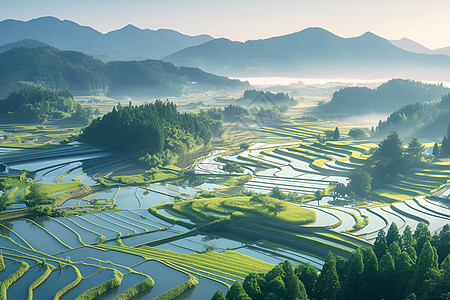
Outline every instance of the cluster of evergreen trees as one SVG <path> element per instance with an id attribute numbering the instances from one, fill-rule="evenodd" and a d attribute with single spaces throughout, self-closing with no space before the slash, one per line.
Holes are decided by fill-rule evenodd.
<path id="1" fill-rule="evenodd" d="M 450 124 L 449 124 L 446 135 L 445 134 L 440 148 L 437 143 L 434 144 L 433 151 L 433 156 L 438 157 L 450 157 Z"/>
<path id="2" fill-rule="evenodd" d="M 252 89 L 253 90 L 246 90 L 241 98 L 237 99 L 236 102 L 249 105 L 255 106 L 278 107 L 285 105 L 291 106 L 292 105 L 296 105 L 296 101 L 286 93 L 281 92 L 277 93 L 273 93 L 269 91 L 263 92 L 265 91 Z"/>
<path id="3" fill-rule="evenodd" d="M 445 130 L 450 118 L 450 94 L 447 94 L 439 100 L 410 104 L 403 107 L 395 111 L 384 121 L 380 121 L 376 129 L 377 135 L 384 134 L 394 130 L 400 132 L 404 135 L 409 135 L 413 134 L 430 137 L 430 136 L 441 135 Z"/>
<path id="4" fill-rule="evenodd" d="M 362 167 L 354 170 L 350 176 L 350 183 L 347 190 L 343 191 L 344 194 L 353 193 L 358 196 L 365 196 L 373 188 L 379 188 L 384 184 L 392 181 L 397 175 L 406 173 L 411 168 L 419 165 L 424 162 L 426 148 L 421 144 L 417 138 L 413 138 L 406 148 L 403 147 L 403 142 L 397 132 L 393 132 L 380 143 L 371 156 L 367 159 Z"/>
<path id="5" fill-rule="evenodd" d="M 84 129 L 83 133 L 79 136 L 79 140 L 88 143 L 119 152 L 137 157 L 141 157 L 147 154 L 151 155 L 163 153 L 169 151 L 176 155 L 184 155 L 189 151 L 210 142 L 212 135 L 210 128 L 198 116 L 191 114 L 178 112 L 175 104 L 168 101 L 165 102 L 158 100 L 154 103 L 137 106 L 120 106 L 114 107 L 112 111 L 104 116 L 93 121 L 89 126 Z"/>
<path id="6" fill-rule="evenodd" d="M 380 231 L 373 248 L 357 249 L 350 260 L 335 256 L 329 252 L 320 274 L 315 268 L 308 264 L 295 267 L 288 261 L 279 264 L 266 274 L 251 274 L 246 277 L 243 284 L 237 282 L 231 287 L 226 296 L 219 290 L 212 299 L 240 300 L 244 299 L 263 300 L 301 300 L 305 299 L 326 300 L 340 299 L 347 300 L 370 300 L 383 299 L 387 300 L 408 299 L 448 299 L 450 292 L 450 225 L 445 225 L 439 234 L 435 233 L 432 237 L 425 223 L 420 223 L 413 235 L 410 226 L 406 227 L 401 236 L 397 227 L 393 222 L 387 233 Z"/>
<path id="7" fill-rule="evenodd" d="M 36 87 L 30 87 L 17 90 L 9 94 L 8 97 L 0 102 L 0 115 L 10 120 L 14 121 L 32 123 L 41 123 L 50 119 L 62 119 L 70 117 L 86 121 L 90 119 L 92 115 L 92 109 L 84 107 L 74 101 L 72 94 L 66 91 L 58 91 Z"/>

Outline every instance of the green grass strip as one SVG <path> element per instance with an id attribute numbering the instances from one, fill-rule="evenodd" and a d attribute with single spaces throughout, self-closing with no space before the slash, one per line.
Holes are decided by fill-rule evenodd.
<path id="1" fill-rule="evenodd" d="M 119 215 L 124 218 L 129 219 L 135 222 L 149 226 L 157 228 L 161 230 L 162 228 L 158 226 L 146 223 L 132 218 L 124 215 L 120 214 L 120 211 L 119 211 L 114 214 Z"/>
<path id="2" fill-rule="evenodd" d="M 76 300 L 91 300 L 101 295 L 109 290 L 114 288 L 120 285 L 122 281 L 123 277 L 122 273 L 114 269 L 113 274 L 113 279 L 109 280 L 98 285 L 84 292 L 77 297 Z"/>
<path id="3" fill-rule="evenodd" d="M 62 296 L 71 289 L 78 285 L 81 281 L 82 280 L 82 276 L 78 268 L 72 265 L 70 265 L 74 270 L 76 274 L 76 279 L 64 287 L 55 294 L 54 299 L 55 300 L 59 300 L 61 296 Z"/>
<path id="4" fill-rule="evenodd" d="M 70 249 L 71 249 L 73 248 L 69 246 L 63 242 L 56 236 L 52 233 L 37 223 L 29 219 L 24 219 L 26 220 L 30 222 L 31 222 L 45 231 L 49 234 L 64 246 Z"/>
<path id="5" fill-rule="evenodd" d="M 190 278 L 190 279 L 183 283 L 184 284 L 179 285 L 155 298 L 152 300 L 170 300 L 174 299 L 186 291 L 190 289 L 195 287 L 198 283 L 198 279 L 194 278 Z"/>
<path id="6" fill-rule="evenodd" d="M 112 206 L 116 205 L 115 204 L 115 201 L 117 196 L 120 191 L 121 187 L 119 186 L 116 193 L 113 198 L 112 200 L 113 200 Z"/>
<path id="7" fill-rule="evenodd" d="M 154 281 L 152 278 L 148 277 L 148 278 L 141 282 L 131 287 L 119 294 L 114 297 L 113 300 L 125 300 L 130 299 L 136 295 L 137 294 L 147 290 L 153 287 L 154 285 Z"/>
<path id="8" fill-rule="evenodd" d="M 26 262 L 22 261 L 21 265 L 17 271 L 12 274 L 3 281 L 0 286 L 0 298 L 3 299 L 7 299 L 7 289 L 27 272 L 29 268 L 29 266 Z"/>
<path id="9" fill-rule="evenodd" d="M 126 229 L 130 230 L 134 232 L 134 234 L 137 234 L 137 231 L 129 227 L 122 225 L 119 224 L 114 222 L 114 221 L 109 220 L 97 214 L 92 214 L 95 216 L 105 221 L 115 225 L 123 228 Z"/>
<path id="10" fill-rule="evenodd" d="M 0 227 L 1 226 L 5 228 L 14 234 L 28 246 L 31 250 L 36 251 L 33 247 L 30 246 L 32 245 L 30 245 L 19 235 L 11 229 L 0 223 Z"/>
<path id="11" fill-rule="evenodd" d="M 143 229 L 146 232 L 148 232 L 148 229 L 144 227 L 134 224 L 129 221 L 125 220 L 122 219 L 117 217 L 117 216 L 112 215 L 106 212 L 105 211 L 105 215 L 106 215 L 112 218 L 125 223 L 129 225 Z"/>
<path id="12" fill-rule="evenodd" d="M 30 285 L 28 289 L 29 291 L 28 296 L 28 300 L 32 300 L 33 298 L 33 290 L 35 289 L 41 284 L 49 277 L 51 273 L 53 268 L 51 265 L 47 264 L 46 265 L 46 269 L 44 273 L 36 280 Z"/>
<path id="13" fill-rule="evenodd" d="M 107 227 L 103 226 L 93 222 L 86 219 L 81 216 L 76 216 L 79 218 L 80 218 L 85 221 L 95 226 L 108 230 L 118 233 L 118 236 L 121 237 L 122 235 L 122 233 L 113 229 L 111 229 Z"/>
<path id="14" fill-rule="evenodd" d="M 142 209 L 142 203 L 139 198 L 137 194 L 139 187 L 136 187 L 136 189 L 134 195 L 137 200 L 139 203 L 139 209 Z"/>
<path id="15" fill-rule="evenodd" d="M 87 245 L 82 241 L 81 237 L 78 232 L 77 232 L 73 229 L 65 224 L 59 221 L 59 220 L 52 217 L 49 218 L 57 222 L 71 231 L 76 234 L 81 244 L 82 244 L 85 246 Z"/>
<path id="16" fill-rule="evenodd" d="M 2 251 L 0 251 L 0 272 L 4 271 L 5 270 L 5 266 L 4 262 L 3 255 Z"/>
<path id="17" fill-rule="evenodd" d="M 100 236 L 101 236 L 103 235 L 97 232 L 84 227 L 84 226 L 81 225 L 76 222 L 70 218 L 66 218 L 64 219 L 68 220 L 73 223 L 77 226 L 78 226 L 83 229 L 90 232 Z"/>

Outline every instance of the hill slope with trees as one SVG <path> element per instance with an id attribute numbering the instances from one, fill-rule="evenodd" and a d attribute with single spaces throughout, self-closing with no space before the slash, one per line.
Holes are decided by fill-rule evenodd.
<path id="1" fill-rule="evenodd" d="M 181 156 L 210 142 L 212 135 L 211 130 L 199 116 L 187 113 L 179 113 L 174 103 L 158 100 L 154 103 L 137 106 L 117 106 L 109 113 L 91 122 L 79 137 L 80 141 L 135 157 L 144 159 L 151 165 L 170 164 L 176 156 Z M 154 163 L 150 161 L 159 159 L 166 160 L 166 163 Z"/>
<path id="2" fill-rule="evenodd" d="M 7 98 L 0 101 L 0 115 L 3 119 L 14 122 L 37 123 L 41 123 L 50 119 L 64 119 L 70 117 L 84 121 L 88 121 L 92 115 L 92 109 L 83 107 L 74 101 L 73 97 L 68 91 L 57 91 L 41 88 L 30 87 L 28 88 L 23 88 L 9 94 Z"/>
<path id="3" fill-rule="evenodd" d="M 40 47 L 36 48 L 15 48 L 0 54 L 0 97 L 5 97 L 10 92 L 31 82 L 44 87 L 61 90 L 67 90 L 76 95 L 105 94 L 109 96 L 138 96 L 152 97 L 179 96 L 186 90 L 233 89 L 243 89 L 249 85 L 238 80 L 231 80 L 227 78 L 207 73 L 195 68 L 179 67 L 171 63 L 154 60 L 113 62 L 105 63 L 93 57 L 80 52 L 72 51 L 63 51 L 50 47 Z"/>
<path id="4" fill-rule="evenodd" d="M 427 137 L 429 138 L 440 137 L 444 134 L 450 119 L 450 94 L 448 94 L 439 99 L 434 101 L 409 104 L 391 113 L 385 121 L 380 121 L 377 127 L 377 135 L 383 135 L 392 131 L 398 131 L 403 136 L 411 136 L 411 135 Z"/>
<path id="5" fill-rule="evenodd" d="M 392 79 L 387 82 L 382 84 L 374 90 L 366 87 L 347 87 L 334 93 L 330 101 L 319 106 L 316 111 L 320 113 L 340 114 L 344 116 L 365 113 L 388 113 L 398 109 L 405 105 L 419 102 L 430 101 L 437 99 L 450 92 L 450 89 L 442 85 L 429 84 L 418 81 L 398 79 Z"/>

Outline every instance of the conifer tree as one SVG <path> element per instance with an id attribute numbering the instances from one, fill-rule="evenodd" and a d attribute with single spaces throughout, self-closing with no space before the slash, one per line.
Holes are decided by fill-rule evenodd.
<path id="1" fill-rule="evenodd" d="M 364 269 L 363 256 L 362 251 L 359 247 L 354 253 L 349 263 L 348 274 L 343 289 L 343 294 L 342 294 L 345 299 L 356 299 L 359 287 L 361 280 L 361 276 Z"/>
<path id="2" fill-rule="evenodd" d="M 311 296 L 314 295 L 314 288 L 316 284 L 318 278 L 318 274 L 317 270 L 310 264 L 308 263 L 304 265 L 302 265 L 301 270 L 296 270 L 296 273 L 302 283 L 304 284 L 307 295 Z"/>
<path id="3" fill-rule="evenodd" d="M 333 138 L 332 136 L 333 140 L 337 141 L 338 139 L 339 141 L 340 135 L 340 133 L 338 127 L 336 127 L 333 134 Z"/>
<path id="4" fill-rule="evenodd" d="M 396 223 L 394 221 L 389 228 L 387 233 L 386 235 L 386 239 L 387 245 L 391 245 L 394 241 L 395 242 L 399 245 L 401 245 L 401 241 L 400 237 L 399 230 Z"/>
<path id="5" fill-rule="evenodd" d="M 303 300 L 307 300 L 308 298 L 304 285 L 295 274 L 291 273 L 293 274 L 287 276 L 286 281 L 286 293 L 284 298 L 282 299 Z"/>
<path id="6" fill-rule="evenodd" d="M 380 230 L 378 233 L 376 240 L 375 240 L 373 249 L 377 257 L 377 258 L 381 259 L 382 256 L 386 253 L 387 249 L 388 248 L 384 230 Z"/>
<path id="7" fill-rule="evenodd" d="M 433 149 L 432 153 L 435 158 L 438 157 L 439 157 L 439 147 L 437 143 L 435 143 L 433 147 Z"/>
<path id="8" fill-rule="evenodd" d="M 409 288 L 411 282 L 412 276 L 414 269 L 414 263 L 407 252 L 403 251 L 398 257 L 395 264 L 395 288 L 393 292 L 393 299 L 404 299 Z"/>
<path id="9" fill-rule="evenodd" d="M 361 282 L 360 287 L 358 291 L 358 299 L 368 299 L 366 300 L 374 299 L 378 299 L 378 292 L 379 286 L 378 288 L 377 282 L 379 277 L 378 270 L 378 260 L 372 248 L 368 248 L 363 250 L 364 260 L 364 269 L 361 276 Z"/>
<path id="10" fill-rule="evenodd" d="M 414 240 L 411 228 L 409 225 L 407 225 L 404 230 L 401 239 L 401 243 L 403 248 L 405 249 L 409 247 L 410 246 L 414 246 Z"/>
<path id="11" fill-rule="evenodd" d="M 213 296 L 211 300 L 226 300 L 226 298 L 222 291 L 220 290 L 218 290 Z"/>
<path id="12" fill-rule="evenodd" d="M 329 252 L 326 259 L 325 263 L 319 276 L 317 282 L 315 292 L 315 299 L 323 299 L 332 300 L 336 299 L 340 291 L 340 287 L 339 278 L 336 269 L 336 262 L 335 258 L 331 252 Z"/>
<path id="13" fill-rule="evenodd" d="M 228 291 L 226 295 L 226 299 L 229 300 L 251 300 L 251 299 L 247 294 L 243 288 L 241 283 L 238 281 L 236 281 L 231 287 Z"/>
<path id="14" fill-rule="evenodd" d="M 426 241 L 423 246 L 418 259 L 414 274 L 412 279 L 411 286 L 410 290 L 416 294 L 420 299 L 420 296 L 426 293 L 426 282 L 436 278 L 437 274 L 438 266 L 438 261 L 437 252 L 435 248 L 431 246 L 431 242 Z"/>
<path id="15" fill-rule="evenodd" d="M 380 299 L 391 299 L 392 293 L 394 287 L 395 267 L 394 259 L 389 252 L 386 252 L 381 259 L 379 263 L 379 270 L 381 275 L 379 285 L 382 289 L 381 292 Z"/>

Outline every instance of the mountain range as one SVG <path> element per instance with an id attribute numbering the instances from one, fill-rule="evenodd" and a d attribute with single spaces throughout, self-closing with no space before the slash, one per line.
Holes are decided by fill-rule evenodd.
<path id="1" fill-rule="evenodd" d="M 368 32 L 360 36 L 351 38 L 343 38 L 321 28 L 310 28 L 290 34 L 264 39 L 238 42 L 223 38 L 215 39 L 208 35 L 189 36 L 176 31 L 165 29 L 154 30 L 138 28 L 132 25 L 104 34 L 90 27 L 80 25 L 74 22 L 50 17 L 43 17 L 27 21 L 5 20 L 0 22 L 0 47 L 12 47 L 5 44 L 18 43 L 25 39 L 38 41 L 63 50 L 77 50 L 93 56 L 105 62 L 116 60 L 134 60 L 159 59 L 183 66 L 196 67 L 211 73 L 234 77 L 286 76 L 295 77 L 324 78 L 413 78 L 425 80 L 448 80 L 450 76 L 450 56 L 433 54 L 449 54 L 450 48 L 431 50 L 410 40 L 389 41 L 372 33 Z"/>
<path id="2" fill-rule="evenodd" d="M 63 51 L 47 46 L 39 47 L 24 47 L 14 48 L 0 54 L 0 99 L 18 88 L 25 86 L 39 86 L 59 90 L 67 90 L 76 95 L 92 95 L 99 94 L 112 96 L 153 97 L 178 96 L 188 91 L 193 92 L 224 89 L 228 90 L 232 89 L 242 90 L 249 87 L 248 82 L 243 82 L 207 73 L 197 68 L 176 66 L 172 63 L 156 60 L 132 61 L 114 61 L 106 63 L 89 55 L 76 51 Z"/>
<path id="3" fill-rule="evenodd" d="M 164 29 L 154 30 L 138 28 L 132 25 L 128 25 L 120 29 L 104 34 L 88 26 L 82 26 L 74 22 L 67 20 L 62 20 L 52 17 L 42 17 L 26 21 L 21 21 L 9 19 L 0 22 L 0 45 L 8 44 L 20 41 L 26 39 L 36 40 L 62 50 L 74 50 L 83 52 L 94 56 L 106 62 L 113 60 L 132 60 L 159 59 L 172 53 L 187 47 L 197 45 L 213 39 L 210 35 L 188 36 L 173 30 Z"/>
<path id="4" fill-rule="evenodd" d="M 450 45 L 449 47 L 445 47 L 433 50 L 426 47 L 417 42 L 414 41 L 407 38 L 403 38 L 399 40 L 390 40 L 391 43 L 396 46 L 404 50 L 416 53 L 426 54 L 437 55 L 445 55 L 450 56 Z"/>
<path id="5" fill-rule="evenodd" d="M 198 67 L 209 72 L 231 76 L 283 76 L 339 78 L 346 77 L 370 77 L 374 78 L 395 77 L 406 77 L 434 79 L 450 78 L 450 57 L 444 56 L 419 54 L 406 51 L 395 46 L 387 40 L 368 32 L 360 36 L 352 38 L 343 38 L 333 34 L 321 28 L 310 28 L 287 35 L 266 39 L 243 42 L 236 42 L 225 39 L 217 39 L 184 49 L 162 59 L 182 65 Z"/>

